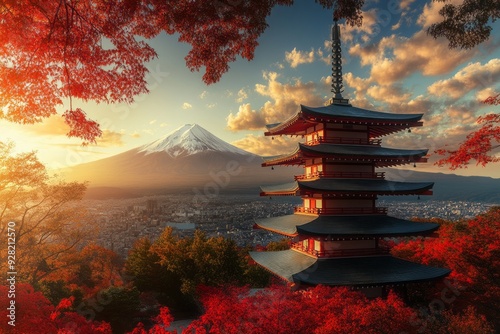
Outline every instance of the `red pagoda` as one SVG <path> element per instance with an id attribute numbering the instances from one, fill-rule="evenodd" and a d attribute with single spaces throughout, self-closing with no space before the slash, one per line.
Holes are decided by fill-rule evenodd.
<path id="1" fill-rule="evenodd" d="M 377 172 L 375 168 L 426 162 L 427 149 L 410 150 L 381 147 L 381 137 L 422 125 L 421 119 L 424 114 L 395 114 L 373 111 L 355 107 L 342 97 L 343 92 L 339 26 L 335 23 L 332 29 L 333 50 L 332 57 L 333 72 L 332 89 L 334 96 L 329 105 L 318 107 L 301 106 L 299 112 L 281 123 L 267 125 L 266 136 L 300 136 L 305 139 L 293 152 L 264 159 L 263 167 L 279 165 L 304 165 L 304 174 L 296 176 L 294 182 L 272 186 L 262 187 L 261 196 L 301 196 L 304 205 L 295 208 L 295 214 L 263 219 L 256 222 L 257 227 L 291 238 L 291 249 L 283 251 L 263 252 L 252 252 L 251 256 L 257 263 L 278 276 L 294 284 L 312 285 L 348 286 L 371 289 L 366 293 L 377 295 L 382 292 L 383 287 L 443 278 L 451 272 L 447 269 L 425 266 L 391 256 L 388 251 L 379 245 L 379 240 L 388 237 L 421 236 L 430 234 L 438 228 L 438 224 L 414 222 L 389 216 L 386 208 L 375 206 L 379 195 L 432 195 L 433 182 L 398 182 L 386 180 L 383 172 Z"/>

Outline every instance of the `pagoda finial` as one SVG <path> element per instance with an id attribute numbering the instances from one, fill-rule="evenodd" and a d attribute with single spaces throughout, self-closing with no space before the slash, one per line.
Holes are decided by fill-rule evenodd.
<path id="1" fill-rule="evenodd" d="M 337 23 L 337 20 L 334 16 L 334 24 L 332 27 L 332 90 L 330 91 L 334 93 L 332 103 L 339 104 L 348 104 L 348 99 L 344 99 L 342 95 L 343 90 L 342 65 L 341 43 L 340 36 L 340 28 Z"/>

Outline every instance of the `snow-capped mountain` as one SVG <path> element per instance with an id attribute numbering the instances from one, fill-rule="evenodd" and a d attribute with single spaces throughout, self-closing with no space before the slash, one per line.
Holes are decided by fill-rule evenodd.
<path id="1" fill-rule="evenodd" d="M 249 153 L 230 144 L 218 138 L 197 124 L 186 124 L 163 137 L 149 144 L 147 144 L 138 148 L 139 152 L 143 152 L 147 154 L 161 152 L 165 152 L 172 157 L 185 156 L 208 151 L 212 151 L 227 152 L 245 155 L 249 154 Z"/>
<path id="2" fill-rule="evenodd" d="M 202 191 L 222 192 L 230 190 L 252 189 L 252 193 L 259 194 L 258 185 L 289 180 L 299 171 L 292 167 L 283 167 L 282 172 L 274 171 L 269 168 L 261 168 L 262 160 L 259 156 L 238 148 L 218 138 L 197 124 L 187 124 L 157 140 L 111 157 L 75 166 L 60 172 L 69 181 L 90 181 L 89 188 L 115 187 L 122 189 L 133 189 L 191 193 L 198 188 Z"/>

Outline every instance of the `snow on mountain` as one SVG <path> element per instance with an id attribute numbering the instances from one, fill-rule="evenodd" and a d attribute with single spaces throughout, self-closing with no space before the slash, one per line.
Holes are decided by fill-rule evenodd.
<path id="1" fill-rule="evenodd" d="M 158 152 L 165 152 L 172 157 L 187 156 L 202 152 L 211 151 L 228 152 L 245 155 L 251 154 L 224 141 L 215 136 L 197 124 L 186 124 L 163 137 L 149 144 L 139 147 L 139 152 L 145 152 L 147 154 Z"/>

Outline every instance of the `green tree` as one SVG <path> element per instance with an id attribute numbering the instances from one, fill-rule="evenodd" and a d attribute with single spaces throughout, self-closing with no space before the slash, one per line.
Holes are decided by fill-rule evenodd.
<path id="1" fill-rule="evenodd" d="M 193 306 L 190 302 L 185 300 L 185 296 L 180 291 L 181 282 L 178 275 L 174 272 L 169 270 L 160 264 L 160 257 L 152 251 L 152 244 L 148 238 L 144 237 L 137 240 L 129 252 L 125 264 L 125 273 L 137 288 L 142 292 L 153 292 L 158 301 L 169 306 L 175 310 L 190 308 Z"/>
<path id="2" fill-rule="evenodd" d="M 95 320 L 108 322 L 111 326 L 114 333 L 124 333 L 132 329 L 136 321 L 135 317 L 138 311 L 139 305 L 139 297 L 140 293 L 135 287 L 129 288 L 112 286 L 99 292 L 96 297 L 92 297 L 83 302 L 94 308 L 95 312 Z"/>
<path id="3" fill-rule="evenodd" d="M 172 228 L 167 228 L 152 246 L 152 250 L 160 259 L 160 264 L 178 276 L 181 282 L 181 292 L 195 296 L 196 288 L 200 285 L 217 286 L 227 284 L 237 284 L 242 282 L 244 271 L 244 260 L 240 257 L 238 247 L 234 241 L 220 237 L 207 238 L 203 231 L 197 230 L 193 238 L 179 238 L 174 236 Z"/>

